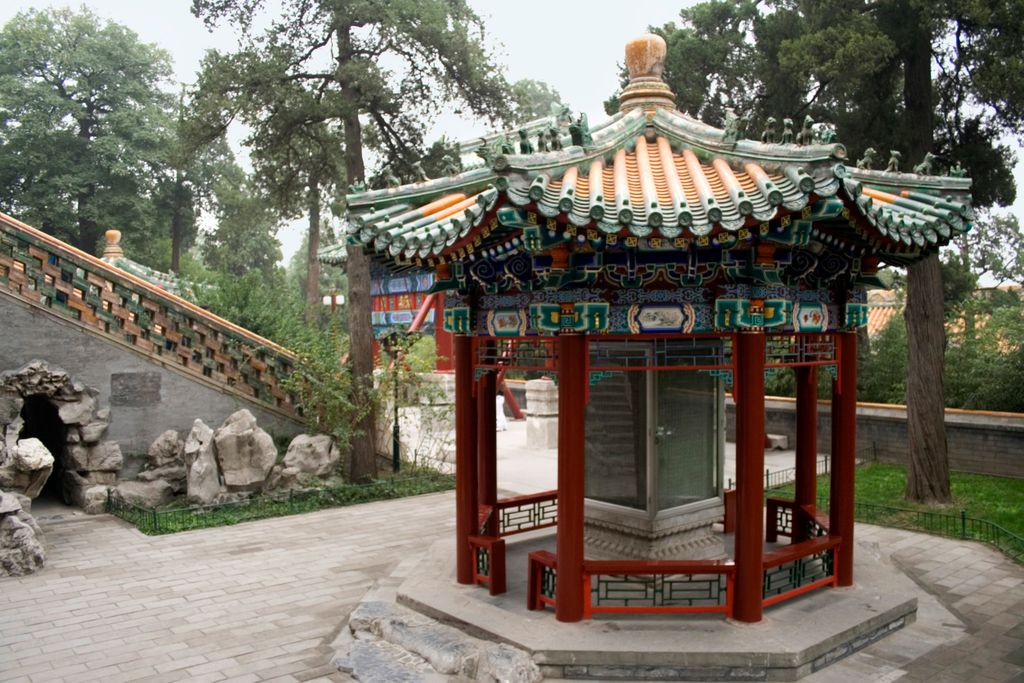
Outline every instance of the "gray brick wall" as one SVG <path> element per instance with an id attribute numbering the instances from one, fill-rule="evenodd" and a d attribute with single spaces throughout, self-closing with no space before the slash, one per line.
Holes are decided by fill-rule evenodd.
<path id="1" fill-rule="evenodd" d="M 945 423 L 951 468 L 958 471 L 1018 478 L 1024 478 L 1024 415 L 989 413 L 974 411 L 947 410 Z M 857 419 L 857 457 L 904 465 L 907 459 L 908 439 L 905 408 L 901 406 L 885 406 L 873 404 L 859 404 Z M 779 399 L 766 401 L 766 428 L 768 433 L 788 435 L 791 444 L 795 444 L 796 426 L 795 401 Z M 829 453 L 831 419 L 829 402 L 823 402 L 819 404 L 818 425 L 818 453 Z M 731 401 L 727 403 L 729 440 L 735 440 L 735 408 Z"/>
<path id="2" fill-rule="evenodd" d="M 16 369 L 36 358 L 68 371 L 73 380 L 94 387 L 100 392 L 99 401 L 101 407 L 110 406 L 112 419 L 107 438 L 118 442 L 125 454 L 145 453 L 152 441 L 167 428 L 187 433 L 196 417 L 215 428 L 231 413 L 244 407 L 253 413 L 262 427 L 272 434 L 297 434 L 303 429 L 302 425 L 284 414 L 265 409 L 258 403 L 219 389 L 212 383 L 204 383 L 191 376 L 153 361 L 127 347 L 120 346 L 9 296 L 0 295 L 0 371 Z"/>

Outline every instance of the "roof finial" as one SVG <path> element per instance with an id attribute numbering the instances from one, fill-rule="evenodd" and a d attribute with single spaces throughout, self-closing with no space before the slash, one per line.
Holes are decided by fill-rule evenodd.
<path id="1" fill-rule="evenodd" d="M 650 111 L 659 108 L 675 109 L 674 94 L 662 78 L 667 50 L 667 44 L 661 36 L 654 34 L 646 34 L 626 44 L 625 52 L 626 62 L 630 77 L 630 82 L 620 94 L 620 111 L 624 112 L 639 108 Z"/>
<path id="2" fill-rule="evenodd" d="M 124 257 L 124 252 L 120 245 L 121 235 L 121 231 L 112 229 L 105 232 L 106 245 L 102 254 L 102 259 L 110 261 Z"/>

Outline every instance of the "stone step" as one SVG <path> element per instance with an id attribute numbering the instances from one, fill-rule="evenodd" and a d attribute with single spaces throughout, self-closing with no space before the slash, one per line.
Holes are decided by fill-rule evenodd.
<path id="1" fill-rule="evenodd" d="M 365 683 L 440 683 L 449 679 L 445 676 L 436 673 L 425 660 L 401 648 L 379 639 L 362 638 L 353 640 L 346 654 L 342 657 L 337 657 L 334 662 L 339 671 L 350 674 L 355 680 Z"/>
<path id="2" fill-rule="evenodd" d="M 393 591 L 383 590 L 369 592 L 351 614 L 347 628 L 335 643 L 336 653 L 334 661 L 340 670 L 350 674 L 357 680 L 369 683 L 398 681 L 427 682 L 449 680 L 504 681 L 510 683 L 537 683 L 542 680 L 539 668 L 526 652 L 507 645 L 481 640 L 393 602 Z"/>

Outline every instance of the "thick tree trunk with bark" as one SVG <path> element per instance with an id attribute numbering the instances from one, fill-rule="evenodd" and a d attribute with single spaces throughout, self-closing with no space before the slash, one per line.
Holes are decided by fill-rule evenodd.
<path id="1" fill-rule="evenodd" d="M 946 503 L 951 502 L 946 436 L 944 424 L 944 391 L 943 374 L 945 338 L 940 264 L 936 253 L 910 267 L 908 274 L 907 303 L 905 313 L 908 335 L 907 417 L 909 446 L 906 497 L 912 501 Z"/>
<path id="2" fill-rule="evenodd" d="M 937 253 L 908 268 L 905 317 L 908 336 L 907 418 L 909 447 L 906 498 L 921 502 L 950 502 L 948 458 L 944 421 L 944 354 L 945 340 L 942 279 Z M 910 37 L 903 46 L 905 122 L 909 165 L 921 160 L 933 145 L 933 116 L 931 66 L 932 56 L 932 38 L 930 24 L 920 11 L 908 4 L 906 16 Z"/>
<path id="3" fill-rule="evenodd" d="M 320 186 L 317 178 L 313 176 L 309 179 L 308 188 L 308 244 L 307 257 L 306 297 L 305 318 L 306 322 L 311 325 L 316 323 L 322 302 L 319 285 L 320 273 L 320 264 L 318 258 L 318 253 L 320 246 L 321 205 Z"/>
<path id="4" fill-rule="evenodd" d="M 373 387 L 373 335 L 371 319 L 370 268 L 369 258 L 363 252 L 361 247 L 350 245 L 347 249 L 347 268 L 348 296 L 346 307 L 350 345 L 349 362 L 354 390 L 353 400 L 363 405 L 374 405 L 367 398 Z M 363 481 L 376 476 L 376 452 L 374 440 L 376 425 L 376 411 L 371 409 L 355 427 L 350 442 L 350 481 Z M 365 181 L 365 169 L 362 154 L 362 135 L 358 112 L 352 111 L 344 116 L 345 157 L 346 179 L 349 184 Z M 337 31 L 339 47 L 338 63 L 343 66 L 350 57 L 349 27 Z M 354 101 L 348 83 L 341 83 L 342 101 Z"/>

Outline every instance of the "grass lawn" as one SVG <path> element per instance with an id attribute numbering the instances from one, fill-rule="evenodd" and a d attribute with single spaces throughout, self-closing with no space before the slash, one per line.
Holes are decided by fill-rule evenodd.
<path id="1" fill-rule="evenodd" d="M 899 465 L 871 464 L 856 468 L 855 498 L 858 503 L 870 506 L 883 506 L 959 517 L 961 510 L 966 510 L 967 516 L 976 519 L 987 520 L 1020 537 L 1024 537 L 1024 480 L 955 472 L 951 473 L 951 487 L 955 502 L 948 506 L 929 506 L 906 501 L 903 497 L 906 481 L 906 468 Z M 960 525 L 955 522 L 942 523 L 923 514 L 873 513 L 869 510 L 858 509 L 857 520 L 901 527 L 920 528 L 949 535 L 957 535 Z M 828 474 L 818 479 L 818 495 L 827 499 L 829 488 Z M 792 497 L 793 484 L 769 490 L 769 495 Z"/>

